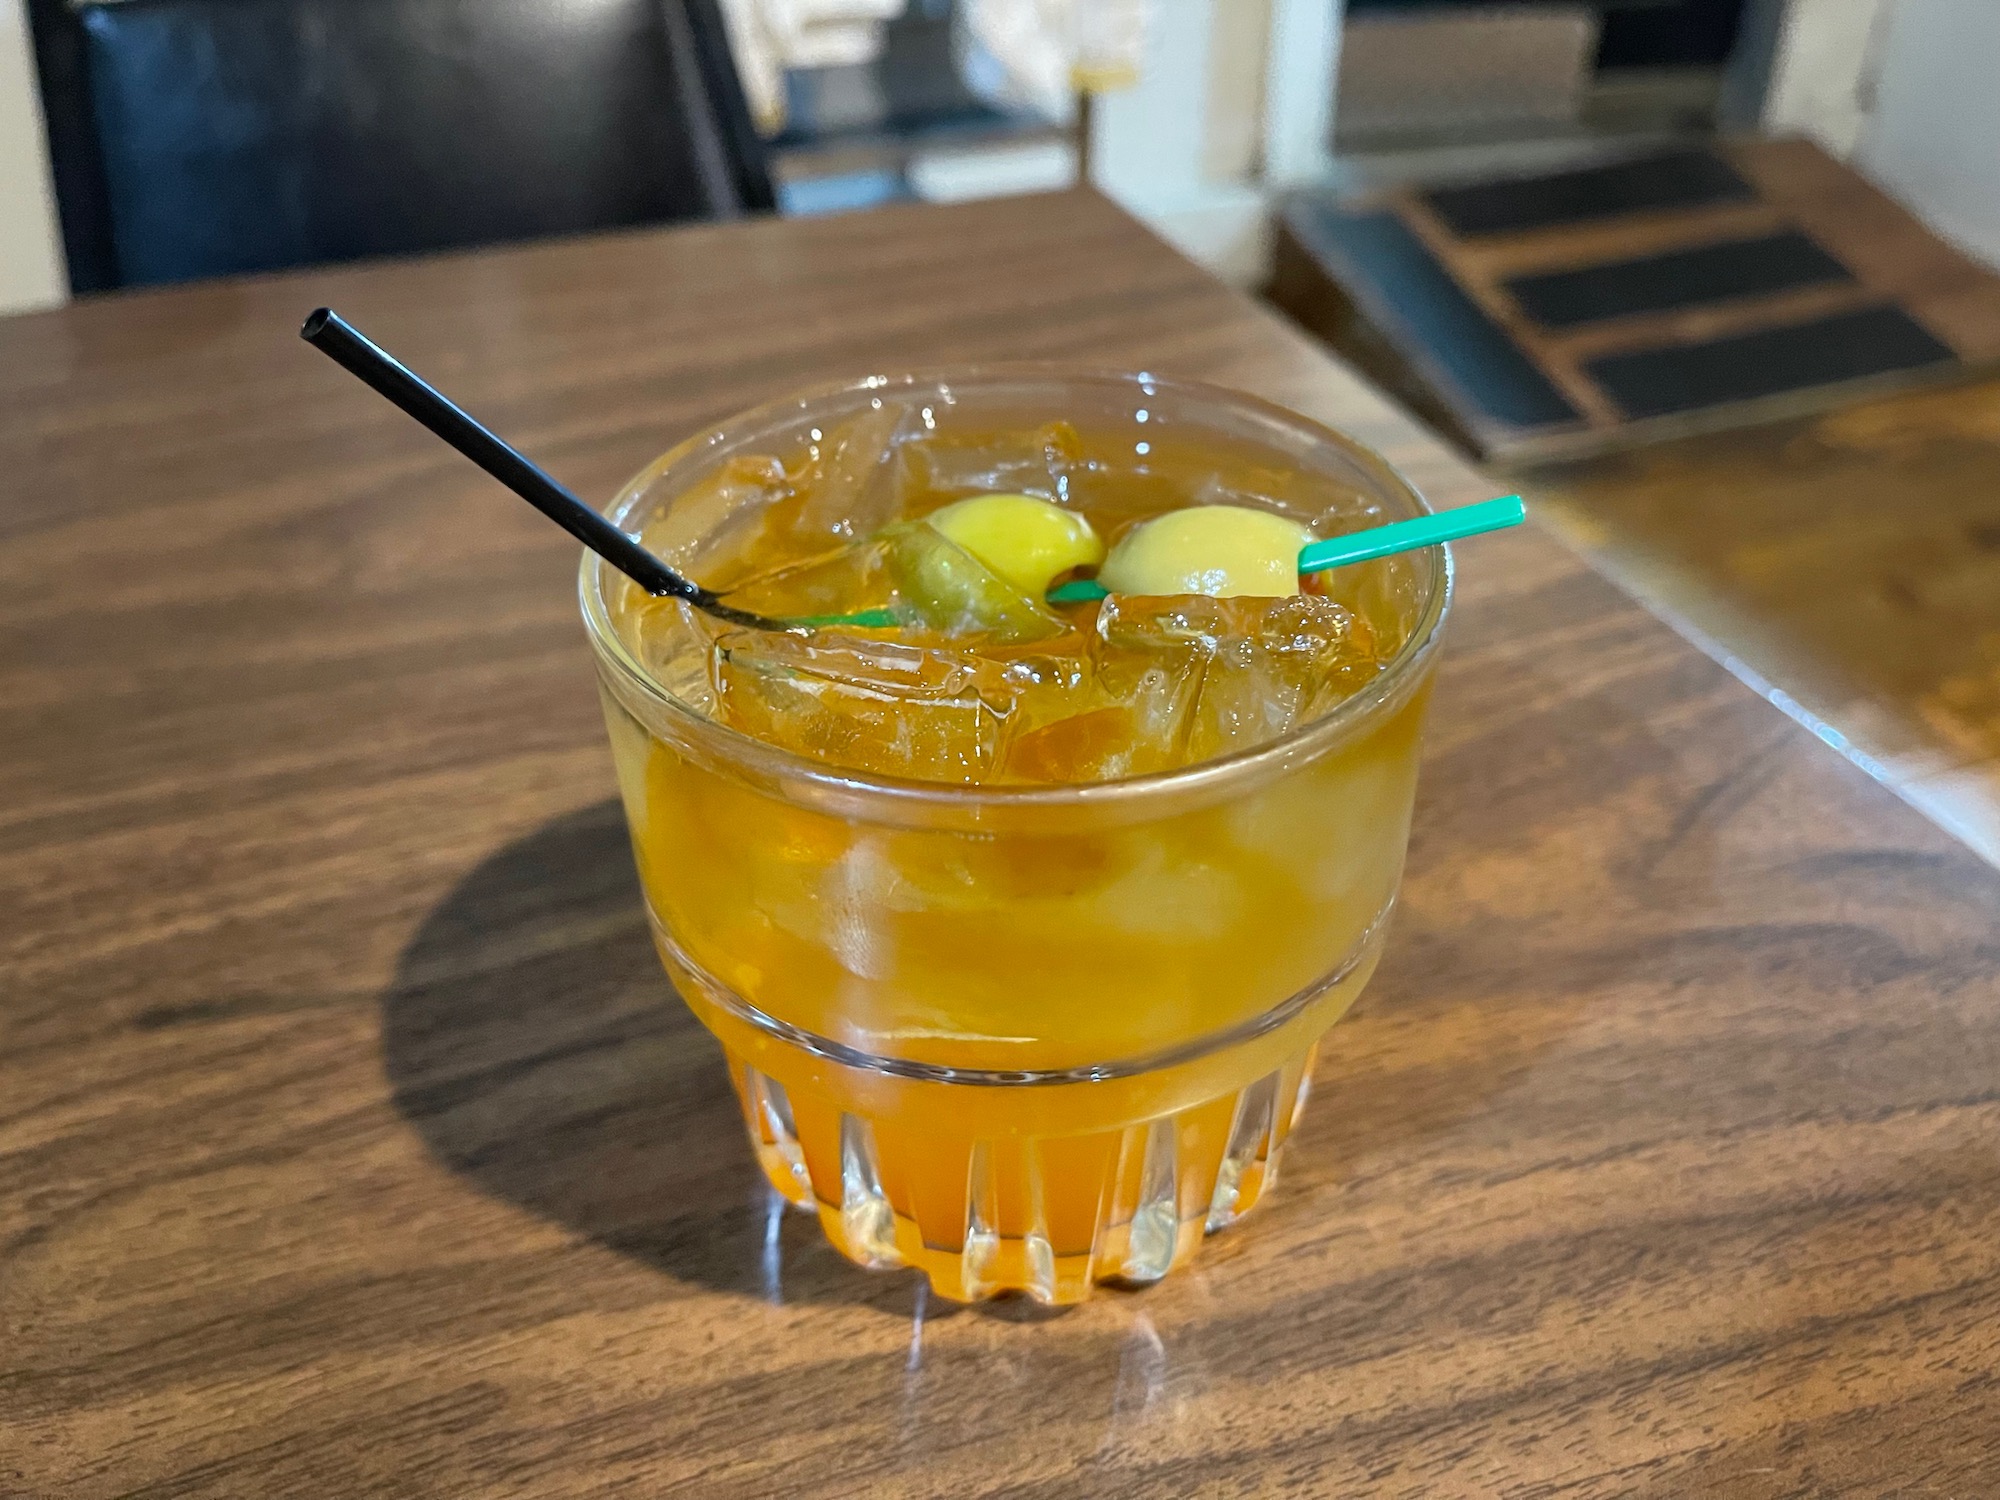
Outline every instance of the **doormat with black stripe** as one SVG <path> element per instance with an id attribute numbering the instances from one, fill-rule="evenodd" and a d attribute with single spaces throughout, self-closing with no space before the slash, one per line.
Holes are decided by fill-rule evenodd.
<path id="1" fill-rule="evenodd" d="M 1831 404 L 1858 393 L 1945 379 L 2000 366 L 2000 278 L 1951 248 L 1856 174 L 1804 141 L 1753 141 L 1665 151 L 1542 176 L 1392 192 L 1369 201 L 1301 194 L 1282 211 L 1272 298 L 1484 458 L 1503 461 L 1565 456 Z"/>

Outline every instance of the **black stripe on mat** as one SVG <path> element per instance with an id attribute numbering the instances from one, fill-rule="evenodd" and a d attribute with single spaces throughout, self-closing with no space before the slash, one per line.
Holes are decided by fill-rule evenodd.
<path id="1" fill-rule="evenodd" d="M 1585 363 L 1584 369 L 1630 418 L 1641 418 L 1688 411 L 1957 360 L 1957 355 L 1897 307 L 1880 306 L 1804 323 L 1689 344 L 1610 355 Z"/>
<path id="2" fill-rule="evenodd" d="M 1456 235 L 1469 236 L 1534 229 L 1643 211 L 1696 207 L 1725 202 L 1756 200 L 1755 190 L 1718 156 L 1705 150 L 1682 150 L 1600 166 L 1546 175 L 1431 190 L 1423 198 Z"/>
<path id="3" fill-rule="evenodd" d="M 1854 278 L 1843 265 L 1803 233 L 1793 232 L 1707 245 L 1617 262 L 1514 278 L 1503 283 L 1529 317 L 1547 328 L 1566 328 L 1620 316 L 1660 312 L 1832 283 L 1851 282 Z"/>

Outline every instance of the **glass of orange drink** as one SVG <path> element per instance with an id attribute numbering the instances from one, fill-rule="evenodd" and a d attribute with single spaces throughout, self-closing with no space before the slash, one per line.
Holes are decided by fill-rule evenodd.
<path id="1" fill-rule="evenodd" d="M 722 1045 L 756 1154 L 776 1191 L 817 1214 L 831 1243 L 861 1265 L 919 1267 L 939 1294 L 964 1301 L 1017 1290 L 1049 1304 L 1082 1300 L 1096 1283 L 1156 1281 L 1270 1191 L 1283 1145 L 1305 1102 L 1318 1045 L 1375 968 L 1400 882 L 1428 690 L 1451 589 L 1442 547 L 1240 590 L 1242 570 L 1203 525 L 1257 537 L 1323 537 L 1421 514 L 1423 501 L 1384 461 L 1342 436 L 1257 398 L 1152 376 L 998 369 L 861 382 L 767 405 L 679 445 L 631 481 L 609 513 L 669 563 L 747 609 L 809 623 L 793 634 L 742 630 L 642 592 L 588 556 L 582 598 L 651 928 L 675 988 Z M 1050 604 L 1045 584 L 1092 570 L 1108 545 L 1109 598 Z M 1222 559 L 1171 557 L 1177 527 Z"/>

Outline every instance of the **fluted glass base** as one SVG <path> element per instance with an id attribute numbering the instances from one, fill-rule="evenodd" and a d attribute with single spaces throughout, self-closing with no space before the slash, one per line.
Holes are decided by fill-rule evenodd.
<path id="1" fill-rule="evenodd" d="M 1377 960 L 1388 914 L 1385 909 L 1334 972 L 1258 1016 L 1148 1057 L 1035 1072 L 983 1070 L 888 1057 L 791 1027 L 759 1012 L 693 964 L 657 921 L 655 938 L 678 991 L 723 1046 L 754 1150 L 773 1187 L 796 1206 L 815 1210 L 831 1243 L 862 1266 L 919 1268 L 943 1297 L 968 1301 L 1016 1291 L 1052 1305 L 1080 1302 L 1097 1282 L 1150 1283 L 1187 1261 L 1206 1234 L 1236 1222 L 1270 1191 L 1284 1144 L 1304 1105 L 1319 1041 L 1359 995 Z"/>
<path id="2" fill-rule="evenodd" d="M 1309 1093 L 1314 1046 L 1246 1086 L 1119 1129 L 1078 1135 L 977 1138 L 954 1134 L 946 1122 L 877 1122 L 841 1110 L 832 1101 L 791 1096 L 779 1082 L 733 1054 L 730 1063 L 754 1149 L 773 1186 L 791 1202 L 815 1210 L 829 1240 L 848 1257 L 867 1267 L 915 1266 L 942 1296 L 967 1301 L 1018 1291 L 1051 1305 L 1081 1301 L 1096 1282 L 1150 1283 L 1188 1260 L 1206 1233 L 1228 1226 L 1254 1207 L 1275 1181 L 1280 1151 Z"/>

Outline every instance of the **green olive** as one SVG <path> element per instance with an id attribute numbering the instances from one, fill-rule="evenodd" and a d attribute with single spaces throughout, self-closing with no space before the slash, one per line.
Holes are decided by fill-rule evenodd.
<path id="1" fill-rule="evenodd" d="M 1155 596 L 1197 594 L 1220 598 L 1242 596 L 1284 597 L 1299 594 L 1298 553 L 1313 537 L 1302 523 L 1269 512 L 1239 506 L 1211 505 L 1173 511 L 1137 526 L 1118 541 L 1101 569 L 1097 580 L 1112 593 Z"/>
<path id="2" fill-rule="evenodd" d="M 887 568 L 899 598 L 898 608 L 910 621 L 949 636 L 982 634 L 999 641 L 1025 641 L 1061 632 L 1064 623 L 1039 596 L 1028 594 L 937 529 L 919 522 L 893 524 L 879 534 L 885 545 Z"/>
<path id="3" fill-rule="evenodd" d="M 1030 597 L 1039 600 L 1058 576 L 1075 569 L 1094 566 L 1105 558 L 1102 543 L 1085 517 L 1048 501 L 1022 494 L 979 495 L 947 505 L 925 517 L 928 524 Z"/>

